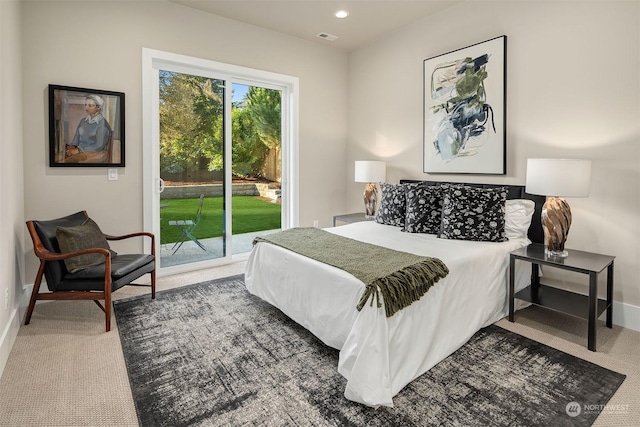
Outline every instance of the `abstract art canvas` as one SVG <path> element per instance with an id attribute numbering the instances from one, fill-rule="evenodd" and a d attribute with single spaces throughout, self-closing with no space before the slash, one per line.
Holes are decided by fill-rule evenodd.
<path id="1" fill-rule="evenodd" d="M 483 42 L 424 60 L 424 173 L 487 174 L 505 175 L 506 169 L 506 36 L 501 36 Z"/>

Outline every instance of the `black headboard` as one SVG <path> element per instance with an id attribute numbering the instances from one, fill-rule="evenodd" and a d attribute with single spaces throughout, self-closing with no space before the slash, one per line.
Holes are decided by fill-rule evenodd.
<path id="1" fill-rule="evenodd" d="M 544 234 L 541 221 L 541 214 L 542 208 L 546 200 L 546 196 L 533 195 L 525 192 L 525 187 L 516 185 L 485 184 L 469 183 L 440 182 L 436 181 L 426 181 L 406 179 L 402 179 L 399 183 L 407 183 L 422 182 L 428 185 L 455 184 L 461 184 L 474 187 L 485 188 L 489 188 L 506 186 L 508 189 L 507 199 L 528 199 L 535 202 L 535 210 L 532 218 L 532 222 L 529 228 L 528 235 L 529 239 L 535 243 L 540 243 L 544 244 Z"/>

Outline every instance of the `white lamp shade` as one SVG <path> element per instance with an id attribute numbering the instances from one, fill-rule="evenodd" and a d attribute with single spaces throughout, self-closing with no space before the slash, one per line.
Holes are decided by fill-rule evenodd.
<path id="1" fill-rule="evenodd" d="M 559 197 L 587 197 L 589 194 L 591 179 L 591 160 L 565 159 L 528 159 L 527 163 L 526 184 L 526 192 L 530 194 Z"/>
<path id="2" fill-rule="evenodd" d="M 355 161 L 355 182 L 362 182 L 366 183 L 373 182 L 381 182 L 385 181 L 386 177 L 386 166 L 385 162 L 381 161 Z"/>

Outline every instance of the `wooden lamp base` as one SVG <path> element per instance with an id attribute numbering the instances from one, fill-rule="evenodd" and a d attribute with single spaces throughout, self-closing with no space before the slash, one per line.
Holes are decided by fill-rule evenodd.
<path id="1" fill-rule="evenodd" d="M 569 231 L 572 219 L 572 215 L 569 205 L 564 199 L 557 197 L 548 197 L 546 202 L 543 207 L 542 212 L 542 223 L 544 231 L 546 248 L 547 255 L 555 257 L 567 257 L 568 253 L 564 248 Z"/>
<path id="2" fill-rule="evenodd" d="M 367 183 L 365 186 L 364 196 L 365 212 L 365 218 L 370 219 L 374 218 L 375 216 L 378 198 L 378 186 L 374 183 Z"/>

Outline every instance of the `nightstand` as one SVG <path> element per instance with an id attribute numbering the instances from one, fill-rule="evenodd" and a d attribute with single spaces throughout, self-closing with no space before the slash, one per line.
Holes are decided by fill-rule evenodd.
<path id="1" fill-rule="evenodd" d="M 546 308 L 588 320 L 588 349 L 596 352 L 596 320 L 606 310 L 606 326 L 612 329 L 612 312 L 614 256 L 605 255 L 568 249 L 569 256 L 562 258 L 546 256 L 544 245 L 540 244 L 533 244 L 510 252 L 509 286 L 509 321 L 514 323 L 514 302 L 515 298 Z M 539 265 L 543 265 L 572 271 L 589 275 L 589 289 L 588 296 L 540 284 Z M 514 295 L 514 267 L 516 259 L 531 262 L 532 266 L 531 285 L 520 291 Z M 598 284 L 598 274 L 607 269 L 607 285 L 606 300 L 597 298 Z"/>
<path id="2" fill-rule="evenodd" d="M 352 213 L 350 214 L 335 215 L 333 218 L 333 226 L 335 227 L 336 226 L 336 222 L 338 221 L 346 223 L 352 223 L 371 220 L 373 219 L 369 219 L 365 218 L 365 213 Z"/>

